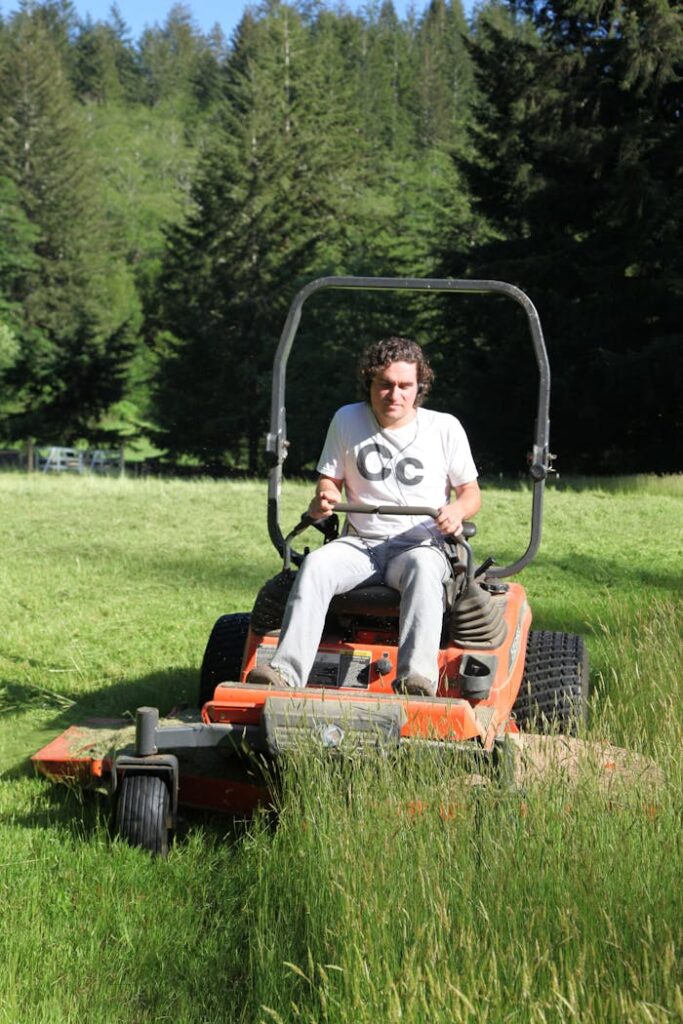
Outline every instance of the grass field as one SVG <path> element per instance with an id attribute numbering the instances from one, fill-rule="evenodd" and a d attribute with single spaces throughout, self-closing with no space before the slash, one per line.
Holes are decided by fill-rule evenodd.
<path id="1" fill-rule="evenodd" d="M 588 773 L 571 792 L 552 778 L 520 796 L 476 792 L 424 755 L 396 772 L 381 762 L 355 764 L 351 777 L 313 759 L 286 767 L 277 829 L 265 816 L 240 829 L 217 817 L 185 816 L 179 841 L 167 861 L 156 861 L 109 838 L 105 802 L 35 779 L 26 760 L 47 738 L 90 715 L 121 715 L 146 702 L 168 709 L 195 697 L 198 663 L 212 623 L 221 612 L 249 610 L 259 584 L 279 567 L 265 529 L 265 485 L 252 482 L 135 481 L 2 475 L 0 489 L 5 551 L 1 569 L 0 722 L 0 1024 L 198 1024 L 202 1022 L 482 1022 L 614 1024 L 683 1021 L 682 939 L 683 935 L 681 623 L 683 480 L 560 481 L 548 490 L 542 553 L 523 574 L 537 627 L 583 633 L 590 649 L 593 687 L 590 736 L 623 745 L 656 760 L 666 781 L 655 794 L 635 780 L 627 792 L 605 797 Z M 526 547 L 530 497 L 524 486 L 487 488 L 474 551 L 505 563 Z M 292 483 L 285 491 L 284 520 L 293 523 L 307 502 L 308 486 Z M 420 815 L 406 813 L 415 801 L 426 807 Z"/>

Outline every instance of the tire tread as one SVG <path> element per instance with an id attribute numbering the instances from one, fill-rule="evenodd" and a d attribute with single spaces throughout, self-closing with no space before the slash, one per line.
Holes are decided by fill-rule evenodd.
<path id="1" fill-rule="evenodd" d="M 169 831 L 170 795 L 164 780 L 158 776 L 145 774 L 124 777 L 121 784 L 116 811 L 116 832 L 132 846 L 140 847 L 158 855 L 164 856 L 168 853 Z"/>
<path id="2" fill-rule="evenodd" d="M 250 615 L 246 613 L 233 613 L 221 616 L 214 625 L 207 643 L 200 671 L 198 701 L 200 708 L 212 698 L 217 684 L 226 681 L 237 681 L 240 676 L 244 648 L 250 624 Z"/>
<path id="3" fill-rule="evenodd" d="M 521 688 L 513 709 L 518 724 L 524 728 L 549 729 L 570 735 L 575 735 L 580 725 L 586 721 L 588 690 L 588 657 L 583 639 L 575 634 L 546 631 L 532 631 L 528 636 L 525 670 Z"/>

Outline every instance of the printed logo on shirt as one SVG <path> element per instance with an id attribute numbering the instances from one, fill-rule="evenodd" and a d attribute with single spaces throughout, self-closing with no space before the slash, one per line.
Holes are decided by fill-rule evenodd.
<path id="1" fill-rule="evenodd" d="M 377 442 L 371 442 L 360 448 L 357 458 L 357 467 L 361 476 L 369 481 L 385 481 L 392 473 L 391 461 L 392 457 L 392 450 Z M 418 471 L 424 470 L 423 462 L 414 457 L 402 457 L 396 463 L 394 469 L 395 475 L 400 484 L 408 486 L 418 485 L 424 479 L 424 474 Z M 389 462 L 381 461 L 385 459 Z"/>

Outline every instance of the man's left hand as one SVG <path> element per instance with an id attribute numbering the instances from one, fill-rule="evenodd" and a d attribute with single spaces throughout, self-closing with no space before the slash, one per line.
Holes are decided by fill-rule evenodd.
<path id="1" fill-rule="evenodd" d="M 481 500 L 479 487 L 476 480 L 456 487 L 456 499 L 440 508 L 435 522 L 440 532 L 445 535 L 455 535 L 461 531 L 463 521 L 471 518 L 480 508 Z"/>
<path id="2" fill-rule="evenodd" d="M 456 534 L 461 531 L 463 518 L 462 513 L 456 502 L 444 506 L 440 509 L 438 515 L 435 520 L 436 525 L 441 533 L 447 536 Z"/>

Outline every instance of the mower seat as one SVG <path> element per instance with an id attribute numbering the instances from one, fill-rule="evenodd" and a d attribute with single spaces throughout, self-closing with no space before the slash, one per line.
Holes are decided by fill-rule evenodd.
<path id="1" fill-rule="evenodd" d="M 385 618 L 398 618 L 400 603 L 400 591 L 385 585 L 376 585 L 363 585 L 333 597 L 329 609 L 334 615 L 347 616 L 367 616 Z"/>
<path id="2" fill-rule="evenodd" d="M 385 585 L 363 585 L 333 597 L 328 611 L 331 615 L 343 621 L 353 618 L 398 619 L 400 610 L 400 592 Z M 251 615 L 251 629 L 258 634 L 264 634 L 281 628 L 284 611 L 295 574 L 289 570 L 280 573 L 264 584 L 257 596 Z M 445 586 L 447 612 L 453 607 L 457 593 L 455 581 L 449 581 Z"/>
<path id="3" fill-rule="evenodd" d="M 400 591 L 383 584 L 363 585 L 333 597 L 328 610 L 334 615 L 345 616 L 367 616 L 379 618 L 398 618 L 400 609 Z M 451 610 L 455 602 L 456 596 L 456 589 L 453 581 L 449 580 L 444 586 L 446 603 L 445 608 L 447 612 Z"/>

